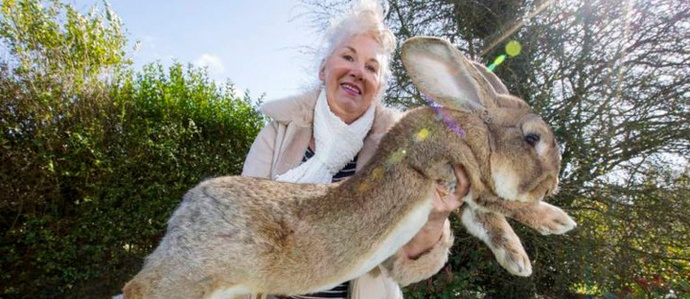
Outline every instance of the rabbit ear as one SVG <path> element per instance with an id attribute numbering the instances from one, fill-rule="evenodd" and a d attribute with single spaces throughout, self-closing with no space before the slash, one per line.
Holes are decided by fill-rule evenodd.
<path id="1" fill-rule="evenodd" d="M 496 92 L 485 78 L 459 50 L 447 41 L 439 38 L 429 37 L 413 37 L 404 42 L 401 52 L 402 62 L 416 88 L 425 94 L 449 108 L 468 108 L 473 110 L 483 107 L 487 108 L 496 106 L 493 100 Z"/>

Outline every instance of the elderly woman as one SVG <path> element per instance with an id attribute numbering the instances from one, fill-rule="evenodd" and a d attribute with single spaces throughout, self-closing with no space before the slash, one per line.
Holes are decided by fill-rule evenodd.
<path id="1" fill-rule="evenodd" d="M 245 161 L 243 175 L 300 183 L 313 183 L 336 182 L 354 174 L 366 164 L 372 156 L 381 138 L 398 117 L 398 112 L 382 107 L 381 100 L 390 74 L 389 63 L 396 44 L 394 34 L 383 25 L 383 13 L 379 4 L 372 1 L 363 1 L 340 19 L 334 22 L 328 34 L 328 46 L 318 72 L 318 77 L 322 84 L 320 88 L 297 96 L 265 103 L 261 108 L 262 112 L 273 120 L 256 138 Z M 445 263 L 453 239 L 447 218 L 450 212 L 461 205 L 461 199 L 469 188 L 466 177 L 462 169 L 457 168 L 458 186 L 456 193 L 448 194 L 439 187 L 432 211 L 426 224 L 420 232 L 393 256 L 367 274 L 352 281 L 343 283 L 334 289 L 314 294 L 309 294 L 307 298 L 402 298 L 400 287 L 429 277 L 437 272 Z M 302 298 L 300 295 L 287 298 Z"/>

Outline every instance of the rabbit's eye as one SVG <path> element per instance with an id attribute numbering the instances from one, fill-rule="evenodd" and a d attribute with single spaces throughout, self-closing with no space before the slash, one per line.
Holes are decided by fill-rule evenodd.
<path id="1" fill-rule="evenodd" d="M 532 146 L 535 146 L 538 141 L 540 140 L 540 136 L 538 134 L 532 133 L 530 133 L 526 135 L 525 134 L 524 139 L 525 141 Z"/>

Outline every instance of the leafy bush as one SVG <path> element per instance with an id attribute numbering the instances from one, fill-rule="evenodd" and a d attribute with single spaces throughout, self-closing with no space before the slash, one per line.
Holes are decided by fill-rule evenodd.
<path id="1" fill-rule="evenodd" d="M 0 8 L 0 47 L 6 54 L 0 64 L 0 209 L 0 298 L 94 298 L 112 296 L 141 266 L 143 259 L 157 244 L 164 231 L 165 222 L 185 191 L 206 177 L 239 173 L 241 164 L 251 142 L 264 122 L 248 95 L 238 97 L 230 83 L 220 85 L 210 81 L 203 70 L 177 64 L 165 70 L 160 64 L 150 64 L 137 74 L 131 71 L 123 48 L 126 43 L 120 21 L 107 5 L 103 11 L 93 9 L 86 17 L 60 1 L 8 0 Z"/>
<path id="2" fill-rule="evenodd" d="M 168 71 L 154 63 L 135 76 L 123 77 L 119 84 L 107 90 L 95 89 L 74 94 L 62 93 L 59 86 L 47 81 L 31 81 L 33 88 L 7 77 L 0 77 L 2 134 L 0 138 L 0 155 L 3 164 L 0 170 L 1 210 L 0 266 L 3 270 L 1 297 L 91 297 L 112 295 L 140 268 L 143 257 L 153 249 L 164 231 L 165 222 L 185 191 L 205 178 L 220 175 L 238 174 L 249 146 L 263 123 L 247 96 L 238 98 L 229 84 L 219 87 L 208 79 L 201 70 L 174 65 Z"/>

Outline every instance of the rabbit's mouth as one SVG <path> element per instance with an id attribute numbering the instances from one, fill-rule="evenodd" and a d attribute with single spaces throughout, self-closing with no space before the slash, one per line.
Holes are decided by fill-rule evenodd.
<path id="1" fill-rule="evenodd" d="M 556 193 L 558 184 L 558 179 L 550 174 L 542 174 L 541 176 L 537 176 L 525 178 L 514 174 L 507 174 L 504 172 L 499 172 L 498 174 L 494 174 L 493 178 L 495 188 L 494 192 L 499 196 L 507 200 L 522 202 L 533 202 L 542 200 L 546 197 L 550 196 Z"/>
<path id="2" fill-rule="evenodd" d="M 521 193 L 526 193 L 532 195 L 531 197 L 538 197 L 540 200 L 553 194 L 557 188 L 558 179 L 549 174 L 543 174 L 539 179 L 526 182 L 525 184 L 520 186 Z"/>

